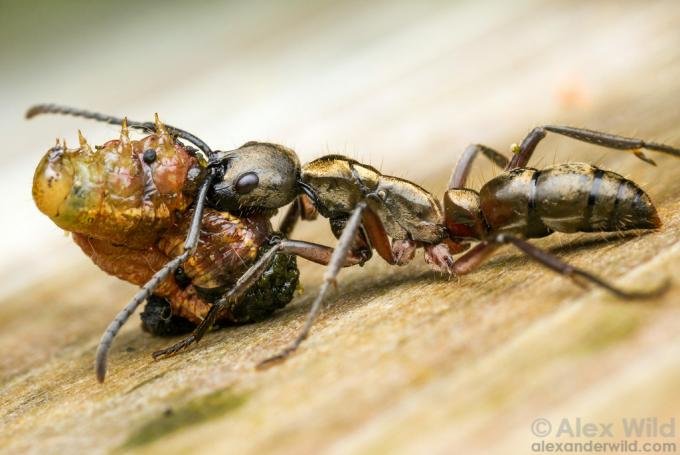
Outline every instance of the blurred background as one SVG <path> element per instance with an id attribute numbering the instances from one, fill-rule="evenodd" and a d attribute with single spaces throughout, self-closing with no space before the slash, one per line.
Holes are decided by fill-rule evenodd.
<path id="1" fill-rule="evenodd" d="M 328 153 L 341 153 L 420 184 L 439 197 L 458 157 L 468 143 L 481 142 L 506 153 L 536 124 L 564 123 L 680 145 L 680 4 L 676 1 L 598 1 L 533 0 L 499 1 L 243 1 L 165 2 L 5 1 L 0 2 L 0 136 L 4 142 L 0 150 L 0 280 L 0 378 L 7 400 L 2 423 L 13 431 L 0 436 L 0 448 L 107 449 L 124 444 L 129 435 L 176 400 L 194 366 L 205 375 L 191 391 L 182 391 L 184 400 L 228 386 L 259 397 L 224 424 L 222 414 L 212 428 L 174 433 L 175 448 L 210 448 L 206 441 L 247 450 L 382 452 L 426 448 L 444 453 L 453 447 L 526 448 L 529 418 L 555 409 L 573 389 L 548 394 L 550 375 L 539 385 L 545 396 L 517 415 L 517 407 L 435 414 L 433 404 L 452 398 L 433 386 L 433 376 L 466 374 L 460 360 L 471 366 L 561 311 L 584 292 L 509 253 L 476 275 L 448 282 L 429 273 L 422 262 L 396 272 L 377 260 L 364 269 L 347 271 L 341 281 L 364 306 L 343 307 L 341 297 L 331 320 L 352 329 L 374 319 L 359 338 L 345 345 L 330 323 L 320 325 L 311 337 L 326 332 L 327 344 L 310 342 L 309 352 L 326 353 L 323 363 L 311 353 L 273 373 L 255 374 L 248 368 L 269 351 L 281 346 L 300 324 L 323 269 L 302 264 L 303 282 L 308 290 L 297 309 L 280 320 L 217 334 L 208 355 L 199 348 L 168 363 L 150 363 L 147 352 L 168 342 L 143 336 L 136 322 L 127 327 L 111 360 L 146 377 L 116 373 L 127 385 L 95 387 L 89 364 L 98 335 L 134 289 L 100 273 L 68 238 L 35 208 L 30 195 L 34 166 L 58 136 L 75 145 L 79 128 L 92 145 L 117 137 L 119 129 L 85 120 L 43 116 L 27 122 L 23 114 L 33 103 L 54 102 L 144 121 L 159 113 L 162 120 L 192 132 L 216 149 L 232 149 L 250 140 L 279 142 L 295 149 L 303 162 Z M 534 167 L 577 158 L 615 169 L 644 185 L 660 208 L 667 230 L 630 243 L 582 246 L 569 258 L 600 273 L 622 276 L 640 265 L 653 277 L 677 273 L 677 197 L 680 193 L 679 163 L 654 155 L 661 166 L 653 168 L 621 153 L 551 138 L 541 145 Z M 666 320 L 668 334 L 679 328 L 676 306 L 653 314 L 643 308 L 612 329 L 615 334 L 629 323 L 656 333 L 648 349 L 669 345 L 651 321 Z M 323 404 L 298 409 L 300 401 L 269 410 L 273 392 L 297 398 L 305 389 Z M 326 223 L 316 222 L 297 229 L 296 238 L 331 242 Z M 408 416 L 428 431 L 401 432 L 400 446 L 387 444 Z M 629 366 L 646 355 L 636 340 L 624 356 Z M 482 164 L 473 177 L 475 188 L 498 171 Z M 481 403 L 508 393 L 491 386 L 475 395 Z M 562 236 L 542 244 L 565 253 L 572 237 Z M 371 347 L 402 346 L 379 359 L 370 359 Z M 65 416 L 72 394 L 91 404 Z M 650 410 L 662 414 L 679 401 L 677 393 Z M 365 377 L 397 378 L 373 390 Z M 510 414 L 516 420 L 502 436 L 496 424 Z M 611 368 L 583 381 L 601 387 Z M 678 361 L 659 373 L 665 378 L 678 378 Z M 518 362 L 497 366 L 514 379 Z M 583 328 L 586 350 L 593 346 L 591 326 Z M 311 416 L 320 431 L 310 436 L 304 424 Z M 527 291 L 539 309 L 517 309 L 513 305 L 528 305 Z M 621 310 L 615 306 L 598 313 L 605 320 Z M 118 413 L 126 413 L 135 426 L 116 421 Z M 126 343 L 140 349 L 123 359 Z M 324 402 L 317 384 L 332 388 Z M 470 391 L 463 385 L 449 392 L 457 396 Z M 249 441 L 239 440 L 236 429 L 249 432 Z M 598 355 L 586 360 L 594 365 L 607 363 Z M 60 415 L 60 437 L 50 422 Z M 529 388 L 514 396 L 523 398 L 537 391 Z M 424 342 L 408 341 L 425 330 Z M 387 327 L 377 321 L 400 316 Z M 133 388 L 147 380 L 155 388 Z M 537 279 L 535 288 L 516 287 Z M 453 331 L 460 324 L 471 332 Z M 438 330 L 426 324 L 436 318 Z M 70 383 L 66 394 L 59 381 Z M 158 370 L 169 373 L 156 381 Z M 337 403 L 354 403 L 338 410 Z M 425 291 L 429 304 L 419 301 Z M 279 421 L 288 409 L 288 422 Z"/>

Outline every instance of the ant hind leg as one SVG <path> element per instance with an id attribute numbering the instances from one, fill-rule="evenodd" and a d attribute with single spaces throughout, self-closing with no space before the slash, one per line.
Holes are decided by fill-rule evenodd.
<path id="1" fill-rule="evenodd" d="M 533 260 L 550 269 L 562 275 L 572 278 L 582 278 L 604 289 L 618 297 L 625 300 L 644 299 L 655 297 L 662 294 L 669 288 L 670 282 L 667 281 L 657 288 L 650 291 L 629 291 L 623 290 L 613 285 L 593 274 L 585 270 L 572 266 L 546 251 L 541 249 L 522 239 L 506 234 L 498 234 L 494 239 L 495 244 L 511 244 L 517 248 Z"/>
<path id="2" fill-rule="evenodd" d="M 506 169 L 522 168 L 527 165 L 537 146 L 544 137 L 549 132 L 565 136 L 580 141 L 618 150 L 632 151 L 636 157 L 650 164 L 655 165 L 654 161 L 642 153 L 640 149 L 647 149 L 667 154 L 676 157 L 680 157 L 680 149 L 663 144 L 645 141 L 641 139 L 631 138 L 587 129 L 564 126 L 549 126 L 535 127 L 526 137 L 519 146 L 519 150 L 515 154 Z"/>

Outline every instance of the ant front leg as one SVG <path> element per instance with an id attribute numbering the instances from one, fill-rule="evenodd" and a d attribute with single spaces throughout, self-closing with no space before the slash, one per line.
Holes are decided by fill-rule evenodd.
<path id="1" fill-rule="evenodd" d="M 680 149 L 663 144 L 645 141 L 641 139 L 631 138 L 586 129 L 563 126 L 549 126 L 535 127 L 526 137 L 519 146 L 517 151 L 508 165 L 507 169 L 521 168 L 526 167 L 538 144 L 550 132 L 568 137 L 580 141 L 618 150 L 632 151 L 637 158 L 655 166 L 655 162 L 642 153 L 641 149 L 646 149 L 668 154 L 680 158 Z"/>
<path id="2" fill-rule="evenodd" d="M 336 278 L 341 268 L 345 262 L 354 242 L 357 232 L 361 225 L 362 218 L 362 214 L 367 207 L 366 202 L 359 202 L 345 225 L 341 235 L 329 261 L 319 293 L 313 303 L 303 327 L 294 341 L 287 347 L 279 353 L 260 362 L 258 368 L 266 367 L 274 363 L 284 360 L 295 351 L 308 336 L 312 326 L 321 308 L 321 304 L 331 285 L 336 285 Z"/>
<path id="3" fill-rule="evenodd" d="M 170 356 L 186 348 L 192 344 L 201 340 L 214 324 L 221 310 L 228 307 L 229 305 L 240 297 L 252 286 L 269 267 L 274 259 L 275 254 L 282 248 L 281 243 L 277 243 L 262 255 L 257 262 L 250 267 L 237 281 L 235 285 L 222 297 L 214 303 L 212 305 L 206 316 L 194 330 L 192 334 L 169 347 L 152 353 L 154 359 Z"/>
<path id="4" fill-rule="evenodd" d="M 171 346 L 153 353 L 153 358 L 157 359 L 170 356 L 201 340 L 214 324 L 220 312 L 227 308 L 244 295 L 249 288 L 255 283 L 270 266 L 277 253 L 295 255 L 316 263 L 326 265 L 332 262 L 334 252 L 332 248 L 322 245 L 309 242 L 283 239 L 278 241 L 255 263 L 243 274 L 229 292 L 212 304 L 211 308 L 206 316 L 190 335 Z M 365 255 L 350 250 L 345 256 L 344 262 L 340 266 L 345 267 L 361 264 L 366 260 Z"/>

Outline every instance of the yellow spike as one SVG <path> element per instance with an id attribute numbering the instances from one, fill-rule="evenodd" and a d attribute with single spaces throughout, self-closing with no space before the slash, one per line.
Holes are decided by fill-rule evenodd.
<path id="1" fill-rule="evenodd" d="M 68 149 L 65 138 L 62 139 L 63 143 L 63 147 L 64 151 L 67 151 Z"/>
<path id="2" fill-rule="evenodd" d="M 652 165 L 655 166 L 657 165 L 655 161 L 647 156 L 641 149 L 635 149 L 631 151 L 635 156 L 643 161 L 647 162 L 647 163 Z"/>
<path id="3" fill-rule="evenodd" d="M 170 139 L 170 136 L 165 126 L 159 119 L 158 113 L 154 113 L 154 120 L 156 131 L 156 133 L 160 136 L 161 142 L 163 142 L 168 139 Z"/>
<path id="4" fill-rule="evenodd" d="M 86 138 L 85 138 L 80 130 L 78 130 L 78 134 L 80 146 L 83 151 L 87 153 L 91 153 L 92 151 L 91 147 L 90 146 L 87 142 Z"/>
<path id="5" fill-rule="evenodd" d="M 87 141 L 80 130 L 78 130 L 78 134 L 80 146 L 81 151 L 86 154 L 91 154 L 92 150 Z"/>
<path id="6" fill-rule="evenodd" d="M 122 123 L 122 127 L 120 137 L 120 141 L 122 146 L 126 148 L 130 145 L 129 133 L 128 130 L 127 123 L 127 119 L 125 116 Z"/>

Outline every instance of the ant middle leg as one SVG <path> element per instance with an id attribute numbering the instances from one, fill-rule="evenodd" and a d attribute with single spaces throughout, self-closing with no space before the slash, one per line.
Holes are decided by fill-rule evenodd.
<path id="1" fill-rule="evenodd" d="M 500 153 L 493 149 L 484 145 L 478 144 L 470 144 L 465 150 L 461 156 L 452 174 L 449 182 L 448 189 L 461 189 L 465 188 L 466 182 L 475 160 L 480 152 L 489 160 L 502 169 L 509 165 L 509 159 Z"/>
<path id="2" fill-rule="evenodd" d="M 375 212 L 368 207 L 363 213 L 362 220 L 361 231 L 370 248 L 375 250 L 381 258 L 391 265 L 407 265 L 414 257 L 419 243 L 411 239 L 390 239 L 381 220 Z"/>
<path id="3" fill-rule="evenodd" d="M 378 253 L 388 264 L 402 266 L 411 262 L 418 247 L 423 247 L 426 261 L 433 269 L 450 273 L 450 268 L 453 263 L 452 255 L 460 253 L 468 248 L 470 244 L 463 244 L 447 239 L 435 244 L 430 244 L 416 241 L 409 237 L 402 239 L 390 239 L 378 215 L 369 208 L 363 212 L 361 231 L 371 249 L 375 249 Z"/>
<path id="4" fill-rule="evenodd" d="M 641 149 L 646 149 L 668 154 L 680 158 L 680 149 L 663 144 L 645 141 L 641 139 L 631 138 L 587 129 L 564 126 L 554 126 L 548 125 L 534 128 L 520 144 L 517 151 L 506 168 L 508 169 L 521 168 L 527 165 L 537 146 L 544 137 L 549 132 L 565 136 L 580 141 L 618 150 L 632 151 L 636 157 L 650 164 L 655 165 L 654 161 L 642 153 Z"/>

